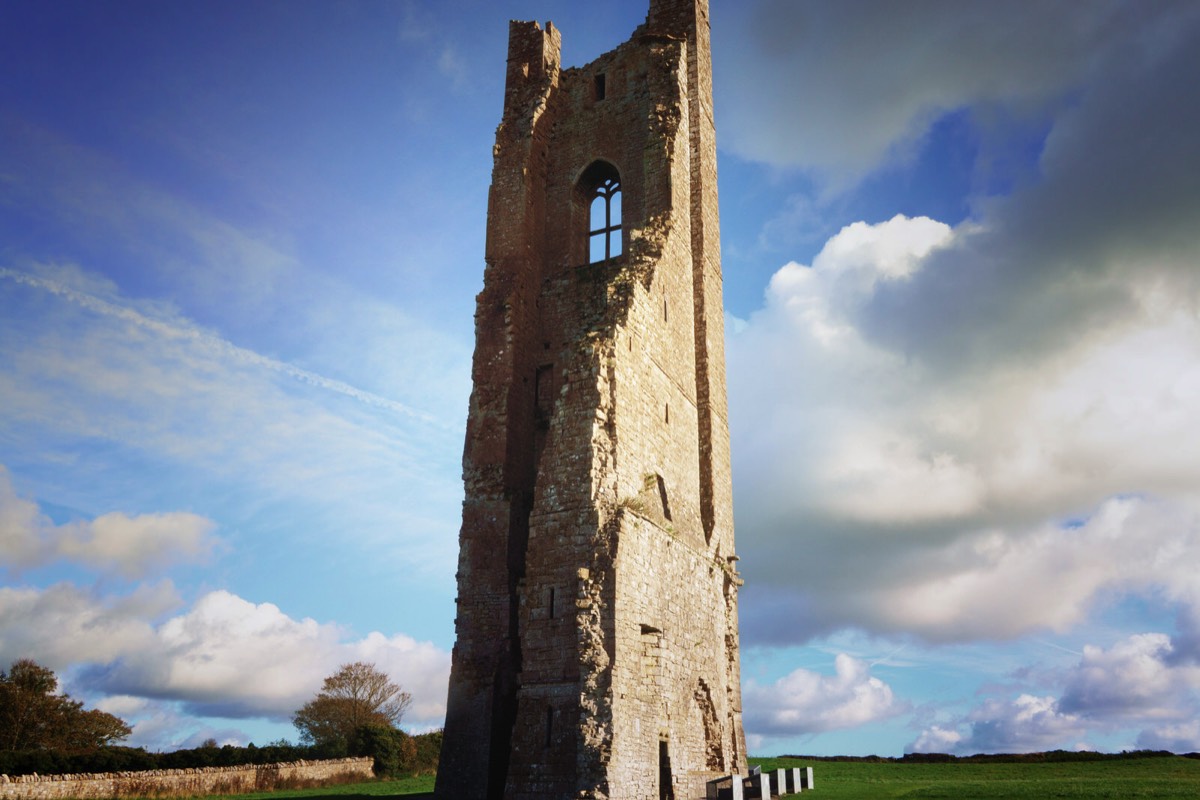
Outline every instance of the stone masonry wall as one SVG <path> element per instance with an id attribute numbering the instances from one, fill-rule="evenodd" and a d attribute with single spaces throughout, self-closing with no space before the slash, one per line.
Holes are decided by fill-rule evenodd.
<path id="1" fill-rule="evenodd" d="M 340 779 L 367 780 L 373 777 L 373 760 L 369 758 L 348 758 L 317 761 L 302 761 L 262 765 L 68 775 L 41 776 L 37 775 L 15 776 L 0 775 L 0 800 L 50 800 L 170 796 L 199 796 L 215 794 L 234 794 L 267 790 L 286 785 L 316 785 Z"/>
<path id="2" fill-rule="evenodd" d="M 477 297 L 474 380 L 464 457 L 466 495 L 460 540 L 458 617 L 443 751 L 435 794 L 446 800 L 563 798 L 654 799 L 667 787 L 676 800 L 703 797 L 707 777 L 746 769 L 738 663 L 737 596 L 727 429 L 715 157 L 707 0 L 651 0 L 647 20 L 628 41 L 583 67 L 561 70 L 559 31 L 533 23 L 511 22 L 504 115 L 496 134 L 483 291 Z M 589 264 L 589 207 L 599 180 L 620 179 L 621 254 Z"/>

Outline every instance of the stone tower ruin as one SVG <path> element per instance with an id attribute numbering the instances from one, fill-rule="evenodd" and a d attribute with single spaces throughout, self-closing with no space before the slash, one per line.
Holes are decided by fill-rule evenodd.
<path id="1" fill-rule="evenodd" d="M 464 454 L 465 499 L 460 544 L 456 630 L 444 741 L 436 787 L 437 798 L 701 798 L 708 778 L 744 770 L 734 541 L 726 396 L 708 0 L 651 0 L 647 18 L 628 41 L 582 68 L 560 68 L 560 34 L 551 23 L 510 22 L 504 113 L 496 137 L 488 219 L 484 287 L 477 300 L 473 383 Z"/>

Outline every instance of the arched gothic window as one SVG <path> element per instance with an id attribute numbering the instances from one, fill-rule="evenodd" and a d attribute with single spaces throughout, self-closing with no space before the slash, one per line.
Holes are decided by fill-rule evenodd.
<path id="1" fill-rule="evenodd" d="M 596 263 L 619 256 L 623 253 L 621 188 L 619 175 L 615 168 L 605 162 L 597 161 L 586 170 L 581 178 L 582 188 L 587 192 L 588 206 L 588 263 Z"/>

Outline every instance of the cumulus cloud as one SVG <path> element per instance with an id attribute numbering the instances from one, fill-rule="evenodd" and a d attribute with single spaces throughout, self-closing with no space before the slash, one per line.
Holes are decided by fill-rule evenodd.
<path id="1" fill-rule="evenodd" d="M 116 715 L 131 725 L 132 733 L 124 742 L 127 746 L 166 751 L 197 747 L 209 739 L 215 739 L 219 745 L 244 745 L 252 741 L 244 731 L 237 728 L 225 726 L 218 727 L 181 713 L 176 703 L 122 695 L 115 695 L 100 699 L 94 706 L 100 710 Z"/>
<path id="2" fill-rule="evenodd" d="M 1024 692 L 1014 698 L 988 698 L 957 720 L 928 726 L 907 749 L 917 752 L 1023 752 L 1074 747 L 1086 736 L 1130 728 L 1140 731 L 1136 738 L 1138 747 L 1186 752 L 1195 749 L 1200 737 L 1195 721 L 1200 709 L 1200 669 L 1191 663 L 1180 663 L 1174 656 L 1171 638 L 1159 632 L 1129 636 L 1106 649 L 1087 645 L 1078 663 L 1058 677 L 1057 694 L 1039 695 Z"/>
<path id="3" fill-rule="evenodd" d="M 414 697 L 404 724 L 420 728 L 439 724 L 444 715 L 450 653 L 400 633 L 386 635 L 377 631 L 358 638 L 335 624 L 291 618 L 271 603 L 253 603 L 224 590 L 209 592 L 180 614 L 180 600 L 169 581 L 122 596 L 107 596 L 62 583 L 45 589 L 0 587 L 0 654 L 9 659 L 28 656 L 55 669 L 85 664 L 71 680 L 76 692 L 101 698 L 98 707 L 136 721 L 139 742 L 180 745 L 182 715 L 232 719 L 264 718 L 282 722 L 319 690 L 323 680 L 342 664 L 355 661 L 373 662 Z"/>
<path id="4" fill-rule="evenodd" d="M 43 565 L 60 560 L 71 561 L 102 573 L 118 574 L 127 578 L 138 578 L 174 563 L 201 562 L 207 559 L 220 542 L 212 533 L 216 526 L 211 520 L 184 511 L 130 516 L 119 512 L 111 512 L 87 521 L 78 521 L 56 526 L 43 514 L 35 502 L 18 496 L 6 469 L 0 464 L 0 559 L 11 571 Z"/>
<path id="5" fill-rule="evenodd" d="M 1200 300 L 1192 283 L 1198 244 L 1182 227 L 1200 224 L 1200 204 L 1179 218 L 1179 229 L 1161 245 L 1105 232 L 1108 248 L 1089 240 L 1074 249 L 1052 236 L 1022 238 L 1033 218 L 1015 218 L 1016 200 L 954 230 L 933 220 L 899 217 L 877 224 L 854 223 L 832 237 L 810 266 L 791 263 L 778 270 L 768 288 L 763 309 L 728 327 L 729 379 L 739 525 L 747 575 L 746 602 L 809 622 L 794 628 L 797 639 L 851 625 L 879 632 L 912 632 L 939 641 L 1014 637 L 1040 627 L 1061 630 L 1081 620 L 1105 590 L 1164 591 L 1186 616 L 1195 613 L 1200 596 L 1166 551 L 1185 558 L 1200 556 L 1200 445 L 1190 431 L 1200 412 Z M 750 636 L 777 636 L 778 627 L 748 619 Z M 1056 178 L 1030 192 L 1049 192 L 1067 181 Z"/>
<path id="6" fill-rule="evenodd" d="M 291 618 L 271 603 L 255 604 L 224 590 L 208 592 L 180 614 L 183 601 L 169 579 L 140 585 L 125 594 L 105 593 L 102 584 L 86 589 L 64 581 L 48 587 L 0 587 L 0 658 L 31 657 L 57 670 L 85 664 L 74 679 L 83 693 L 107 698 L 100 706 L 113 713 L 134 715 L 136 742 L 183 746 L 178 726 L 187 721 L 184 713 L 217 718 L 263 718 L 286 721 L 343 662 L 372 661 L 414 696 L 408 722 L 421 726 L 436 725 L 443 716 L 450 655 L 428 642 L 419 642 L 406 635 L 374 632 L 357 639 L 335 624 Z M 134 516 L 111 512 L 91 520 L 55 526 L 33 501 L 18 496 L 6 471 L 0 467 L 0 555 L 11 568 L 27 568 L 72 561 L 105 573 L 137 577 L 154 568 L 207 555 L 215 545 L 212 522 L 192 514 L 170 513 Z M 227 739 L 237 739 L 239 732 L 232 728 L 217 731 Z M 219 729 L 210 727 L 193 732 L 205 739 Z M 171 741 L 162 738 L 176 725 Z"/>
<path id="7" fill-rule="evenodd" d="M 1074 715 L 1061 712 L 1054 698 L 1023 694 L 1010 701 L 989 700 L 967 715 L 965 722 L 970 732 L 964 735 L 957 731 L 935 726 L 924 732 L 908 749 L 913 752 L 952 752 L 960 754 L 987 752 L 993 753 L 1012 752 L 1035 752 L 1062 748 L 1064 742 L 1080 736 L 1086 729 L 1084 721 Z"/>
<path id="8" fill-rule="evenodd" d="M 270 603 L 255 604 L 224 590 L 206 593 L 186 613 L 164 620 L 138 649 L 125 649 L 82 675 L 80 681 L 94 691 L 181 702 L 190 713 L 211 717 L 237 718 L 262 717 L 283 721 L 320 689 L 323 678 L 334 672 L 340 664 L 360 660 L 373 662 L 414 696 L 409 723 L 426 724 L 443 716 L 450 655 L 428 642 L 418 642 L 403 634 L 385 635 L 376 631 L 360 639 L 350 639 L 339 626 L 307 618 L 295 620 Z"/>
<path id="9" fill-rule="evenodd" d="M 718 35 L 751 37 L 745 60 L 724 66 L 724 98 L 723 142 L 745 157 L 822 172 L 831 185 L 852 182 L 881 165 L 894 166 L 943 113 L 966 111 L 981 130 L 989 109 L 1035 118 L 1041 150 L 1030 174 L 1006 195 L 978 198 L 971 219 L 952 228 L 931 220 L 904 218 L 848 225 L 808 265 L 788 264 L 775 273 L 759 311 L 730 325 L 727 344 L 738 531 L 746 576 L 744 633 L 748 642 L 800 641 L 845 627 L 945 641 L 1009 639 L 1040 629 L 1064 630 L 1080 622 L 1112 591 L 1165 596 L 1180 613 L 1174 659 L 1200 652 L 1200 594 L 1178 565 L 1200 557 L 1200 443 L 1192 430 L 1200 412 L 1200 238 L 1200 108 L 1190 99 L 1200 76 L 1200 11 L 1193 4 L 1103 4 L 1083 19 L 1066 6 L 1039 3 L 999 8 L 766 3 Z M 769 622 L 780 615 L 798 622 L 788 630 Z"/>
<path id="10" fill-rule="evenodd" d="M 1159 633 L 1133 635 L 1108 649 L 1086 646 L 1081 661 L 1073 672 L 1060 700 L 1060 707 L 1067 712 L 1108 719 L 1141 722 L 1160 720 L 1189 720 L 1200 707 L 1200 667 L 1175 661 L 1170 636 Z"/>
<path id="11" fill-rule="evenodd" d="M 47 524 L 37 504 L 33 501 L 18 496 L 10 480 L 8 470 L 0 464 L 0 559 L 10 568 L 28 566 L 44 558 L 45 545 L 39 532 Z"/>
<path id="12" fill-rule="evenodd" d="M 174 586 L 167 580 L 153 585 L 143 586 L 126 595 L 102 595 L 96 590 L 85 590 L 67 583 L 59 583 L 43 589 L 12 587 L 0 587 L 0 657 L 11 661 L 23 657 L 30 657 L 56 670 L 77 662 L 107 662 L 129 652 L 139 652 L 152 645 L 155 639 L 152 620 L 178 607 L 180 602 Z"/>
<path id="13" fill-rule="evenodd" d="M 856 727 L 893 716 L 906 707 L 894 697 L 892 689 L 881 680 L 871 675 L 867 663 L 843 653 L 836 656 L 834 675 L 826 675 L 799 668 L 769 685 L 761 685 L 752 680 L 745 682 L 743 689 L 744 716 L 748 735 L 760 737 L 811 734 Z"/>
<path id="14" fill-rule="evenodd" d="M 215 526 L 211 521 L 197 515 L 184 512 L 139 515 L 134 518 L 119 512 L 111 512 L 88 522 L 77 522 L 62 526 L 61 540 L 58 549 L 63 557 L 87 564 L 101 564 L 130 577 L 145 575 L 152 569 L 177 560 L 204 559 L 212 550 L 216 542 L 210 533 Z"/>
<path id="15" fill-rule="evenodd" d="M 958 746 L 964 736 L 959 731 L 935 725 L 922 732 L 915 741 L 908 748 L 908 752 L 925 753 L 955 753 L 959 750 Z"/>
<path id="16" fill-rule="evenodd" d="M 751 639 L 778 635 L 768 620 L 782 616 L 799 621 L 802 636 L 846 626 L 878 631 L 916 633 L 933 642 L 1012 638 L 1037 630 L 1063 631 L 1083 621 L 1104 597 L 1131 593 L 1168 600 L 1180 608 L 1181 642 L 1173 651 L 1177 659 L 1191 656 L 1196 634 L 1187 624 L 1197 608 L 1191 565 L 1200 557 L 1200 522 L 1196 511 L 1184 505 L 1130 497 L 1109 499 L 1084 523 L 1066 525 L 1049 522 L 1030 527 L 970 528 L 941 537 L 906 526 L 884 528 L 876 533 L 862 527 L 826 528 L 843 539 L 804 545 L 805 560 L 789 565 L 794 585 L 788 586 L 784 568 L 777 576 L 769 563 L 753 568 L 765 584 L 749 590 L 762 614 L 745 619 L 743 626 Z M 778 559 L 797 548 L 782 537 L 769 545 Z"/>

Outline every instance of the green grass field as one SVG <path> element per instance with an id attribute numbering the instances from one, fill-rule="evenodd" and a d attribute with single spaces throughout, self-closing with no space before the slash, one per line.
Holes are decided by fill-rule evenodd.
<path id="1" fill-rule="evenodd" d="M 836 762 L 781 758 L 753 758 L 750 763 L 761 765 L 764 771 L 787 766 L 813 766 L 815 789 L 803 795 L 830 800 L 993 800 L 1110 799 L 1195 800 L 1200 797 L 1200 760 L 1180 757 L 1159 757 L 1104 761 L 1052 763 L 898 763 Z M 319 789 L 285 791 L 237 796 L 233 800 L 352 800 L 429 793 L 433 788 L 433 776 L 372 782 Z"/>
<path id="2" fill-rule="evenodd" d="M 201 800 L 320 800 L 325 797 L 334 800 L 350 800 L 432 793 L 434 784 L 434 775 L 427 775 L 393 780 L 381 780 L 320 788 L 284 790 L 236 795 L 215 796 Z"/>
<path id="3" fill-rule="evenodd" d="M 1018 800 L 1124 798 L 1152 798 L 1156 800 L 1194 800 L 1200 797 L 1200 761 L 1176 756 L 1104 761 L 1046 763 L 888 763 L 811 761 L 790 759 L 750 759 L 765 770 L 790 766 L 812 766 L 814 770 L 814 790 L 810 795 L 831 800 L 888 800 L 895 797 L 910 800 L 993 800 L 1010 797 Z"/>

